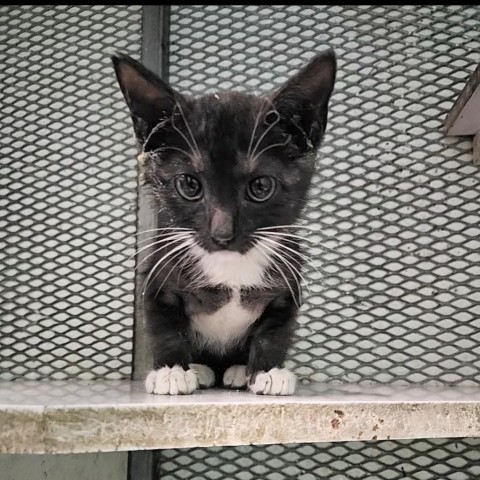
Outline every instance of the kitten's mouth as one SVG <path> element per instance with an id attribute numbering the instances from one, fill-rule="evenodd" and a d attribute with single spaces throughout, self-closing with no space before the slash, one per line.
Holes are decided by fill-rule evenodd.
<path id="1" fill-rule="evenodd" d="M 236 254 L 244 255 L 255 245 L 251 242 L 246 243 L 233 240 L 227 243 L 219 243 L 211 240 L 207 242 L 198 242 L 199 246 L 204 250 L 209 253 L 215 253 L 220 252 Z"/>
<path id="2" fill-rule="evenodd" d="M 253 245 L 249 246 L 242 251 L 236 250 L 231 250 L 223 248 L 213 249 L 209 249 L 199 244 L 197 244 L 192 248 L 192 252 L 197 258 L 201 258 L 206 256 L 218 258 L 226 261 L 231 260 L 239 260 L 247 255 L 252 249 Z"/>
<path id="3" fill-rule="evenodd" d="M 247 253 L 250 248 L 251 247 L 239 248 L 235 247 L 226 245 L 228 246 L 215 246 L 212 248 L 208 248 L 207 251 L 211 252 L 209 253 L 219 252 L 223 252 L 227 254 L 229 253 L 232 254 L 238 254 L 242 255 Z"/>

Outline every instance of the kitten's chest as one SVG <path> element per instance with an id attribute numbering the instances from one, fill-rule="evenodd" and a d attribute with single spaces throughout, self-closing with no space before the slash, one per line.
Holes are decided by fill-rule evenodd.
<path id="1" fill-rule="evenodd" d="M 268 263 L 268 259 L 254 248 L 244 255 L 234 252 L 224 252 L 208 253 L 199 247 L 192 250 L 197 259 L 203 281 L 211 287 L 198 289 L 187 300 L 187 308 L 191 321 L 191 330 L 194 343 L 198 348 L 206 348 L 221 354 L 244 339 L 250 328 L 260 317 L 268 302 L 269 290 L 265 288 L 265 269 Z"/>
<path id="2" fill-rule="evenodd" d="M 261 315 L 265 306 L 265 302 L 259 299 L 252 301 L 248 299 L 246 293 L 242 294 L 240 290 L 222 289 L 205 289 L 190 296 L 187 307 L 191 322 L 191 330 L 194 343 L 199 347 L 222 353 L 243 339 L 252 325 Z"/>

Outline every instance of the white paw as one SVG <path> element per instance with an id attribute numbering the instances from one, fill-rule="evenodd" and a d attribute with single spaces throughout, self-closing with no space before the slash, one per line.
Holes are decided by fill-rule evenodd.
<path id="1" fill-rule="evenodd" d="M 293 373 L 286 369 L 273 368 L 267 372 L 259 372 L 256 376 L 254 381 L 249 384 L 249 389 L 256 394 L 273 395 L 291 395 L 294 393 L 296 384 L 296 378 Z"/>
<path id="2" fill-rule="evenodd" d="M 204 388 L 208 388 L 213 386 L 215 382 L 215 375 L 212 369 L 205 365 L 201 364 L 189 364 L 189 366 L 195 373 L 198 379 L 199 387 Z"/>
<path id="3" fill-rule="evenodd" d="M 163 367 L 157 370 L 151 371 L 147 376 L 145 382 L 146 392 L 162 395 L 167 395 L 190 394 L 198 387 L 198 378 L 194 371 L 190 369 L 185 371 L 182 367 L 176 365 L 173 367 Z"/>
<path id="4" fill-rule="evenodd" d="M 225 372 L 223 378 L 223 382 L 224 386 L 232 388 L 239 388 L 244 387 L 247 383 L 246 365 L 235 365 L 228 368 Z"/>

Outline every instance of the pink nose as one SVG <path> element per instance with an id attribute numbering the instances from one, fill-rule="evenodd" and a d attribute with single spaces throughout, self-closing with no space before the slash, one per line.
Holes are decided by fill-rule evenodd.
<path id="1" fill-rule="evenodd" d="M 215 208 L 212 215 L 211 226 L 210 230 L 212 239 L 218 243 L 225 244 L 232 240 L 234 235 L 233 228 L 233 223 L 232 216 L 227 212 L 219 208 Z"/>

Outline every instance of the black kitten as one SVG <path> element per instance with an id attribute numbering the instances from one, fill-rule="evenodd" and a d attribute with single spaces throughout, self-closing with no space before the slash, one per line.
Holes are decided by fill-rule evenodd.
<path id="1" fill-rule="evenodd" d="M 291 339 L 300 302 L 299 273 L 303 259 L 295 224 L 303 207 L 314 170 L 315 157 L 326 127 L 329 99 L 335 82 L 336 64 L 334 53 L 330 51 L 317 56 L 278 90 L 265 97 L 235 92 L 212 94 L 194 98 L 177 92 L 136 61 L 124 55 L 113 56 L 117 78 L 131 113 L 135 132 L 141 152 L 139 158 L 144 166 L 144 177 L 153 195 L 159 229 L 152 242 L 151 265 L 145 278 L 144 289 L 155 368 L 146 378 L 146 391 L 158 394 L 188 394 L 198 388 L 219 385 L 234 388 L 246 387 L 258 394 L 288 395 L 295 391 L 295 375 L 282 367 Z"/>

